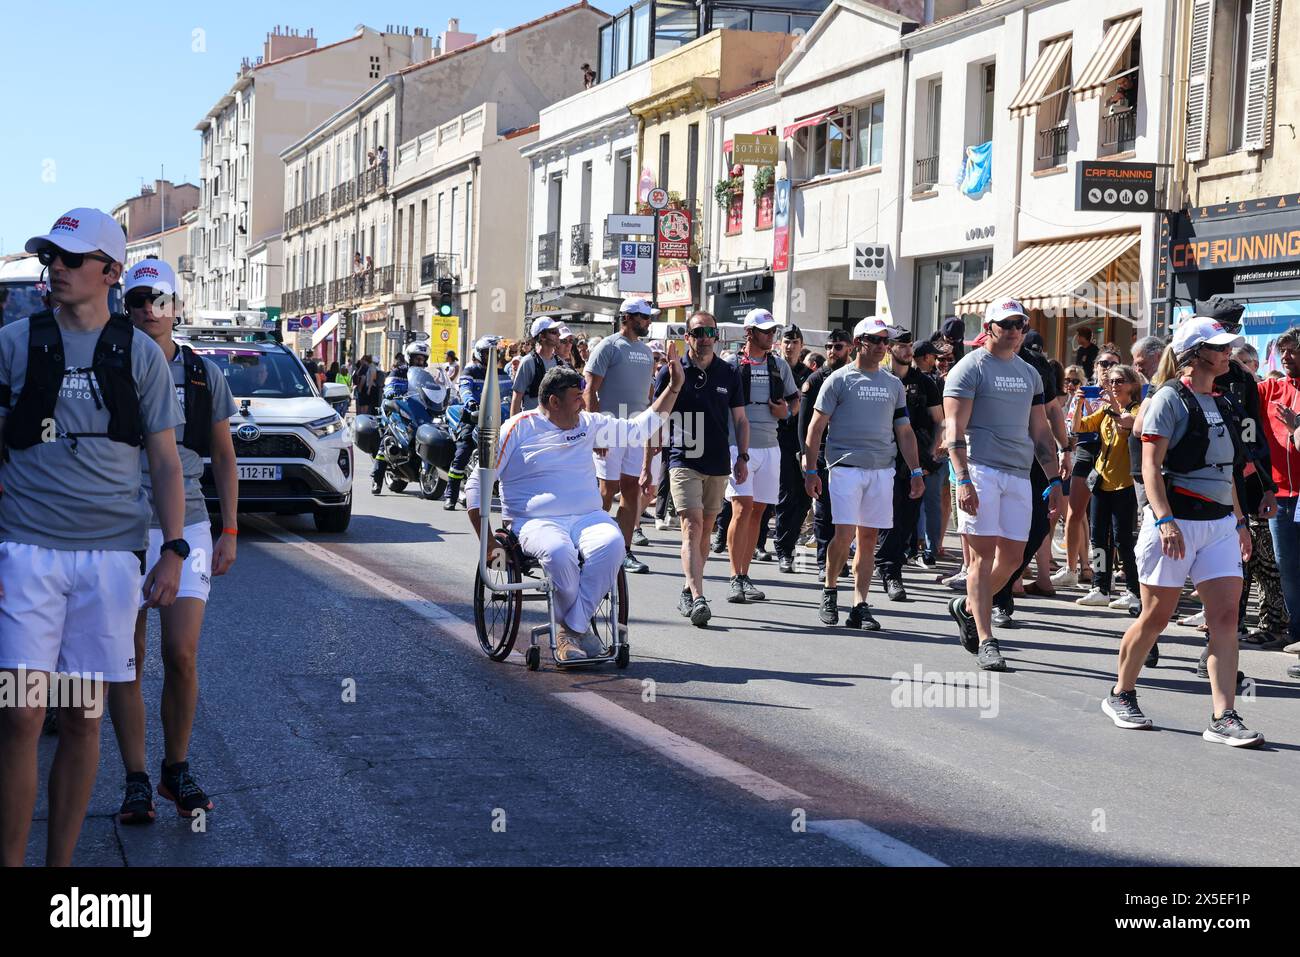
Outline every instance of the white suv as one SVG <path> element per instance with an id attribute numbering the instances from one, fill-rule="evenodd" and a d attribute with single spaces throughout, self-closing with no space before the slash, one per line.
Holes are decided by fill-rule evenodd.
<path id="1" fill-rule="evenodd" d="M 340 413 L 347 408 L 348 389 L 340 384 L 327 383 L 322 396 L 298 357 L 269 335 L 253 329 L 237 327 L 181 326 L 175 336 L 223 371 L 238 408 L 230 421 L 239 474 L 239 512 L 312 513 L 319 532 L 345 532 L 352 512 L 352 483 L 355 465 L 352 430 Z M 202 478 L 202 489 L 210 511 L 220 510 L 209 461 Z"/>

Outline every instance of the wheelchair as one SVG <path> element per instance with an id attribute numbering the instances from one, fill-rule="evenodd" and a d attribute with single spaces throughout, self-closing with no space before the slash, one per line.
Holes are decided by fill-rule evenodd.
<path id="1" fill-rule="evenodd" d="M 531 628 L 529 645 L 524 654 L 527 670 L 538 671 L 541 665 L 540 636 L 547 635 L 552 658 L 559 669 L 613 662 L 618 669 L 626 668 L 630 660 L 630 647 L 627 639 L 628 593 L 625 573 L 620 567 L 615 587 L 602 600 L 592 616 L 592 629 L 601 644 L 601 653 L 592 657 L 563 662 L 555 660 L 557 627 L 551 584 L 538 559 L 525 554 L 512 530 L 503 527 L 493 532 L 501 556 L 490 564 L 495 581 L 485 581 L 481 569 L 476 570 L 473 598 L 476 631 L 482 651 L 493 661 L 504 661 L 514 648 L 522 617 L 523 601 L 546 602 L 548 622 Z M 537 587 L 506 591 L 493 591 L 492 584 L 525 582 L 531 579 Z"/>

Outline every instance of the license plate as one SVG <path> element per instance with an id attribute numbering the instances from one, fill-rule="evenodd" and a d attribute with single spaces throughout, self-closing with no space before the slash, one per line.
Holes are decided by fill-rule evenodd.
<path id="1" fill-rule="evenodd" d="M 238 465 L 238 477 L 240 481 L 248 480 L 257 481 L 261 480 L 274 481 L 282 479 L 282 466 L 276 465 Z"/>

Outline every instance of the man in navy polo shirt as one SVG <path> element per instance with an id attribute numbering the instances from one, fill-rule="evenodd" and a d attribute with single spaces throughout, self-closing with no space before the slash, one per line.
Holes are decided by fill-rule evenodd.
<path id="1" fill-rule="evenodd" d="M 668 433 L 670 486 L 674 504 L 682 525 L 682 563 L 686 581 L 677 609 L 697 627 L 705 627 L 712 614 L 702 592 L 703 571 L 709 547 L 709 533 L 720 510 L 730 474 L 741 484 L 748 476 L 749 427 L 738 371 L 714 355 L 719 330 L 712 314 L 700 311 L 691 316 L 687 326 L 688 353 L 682 360 L 686 380 L 671 414 Z M 654 442 L 647 442 L 641 481 L 644 488 L 651 486 L 650 461 L 659 451 Z M 733 473 L 728 438 L 728 423 L 733 423 L 738 453 Z M 663 368 L 655 379 L 655 394 L 662 392 L 669 382 L 669 368 Z"/>

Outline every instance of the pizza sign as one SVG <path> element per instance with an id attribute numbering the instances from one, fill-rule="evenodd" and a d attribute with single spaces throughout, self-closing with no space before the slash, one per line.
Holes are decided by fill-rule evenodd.
<path id="1" fill-rule="evenodd" d="M 659 216 L 658 237 L 658 256 L 662 259 L 690 259 L 690 251 L 692 224 L 690 213 L 684 210 L 673 209 L 662 212 Z"/>

